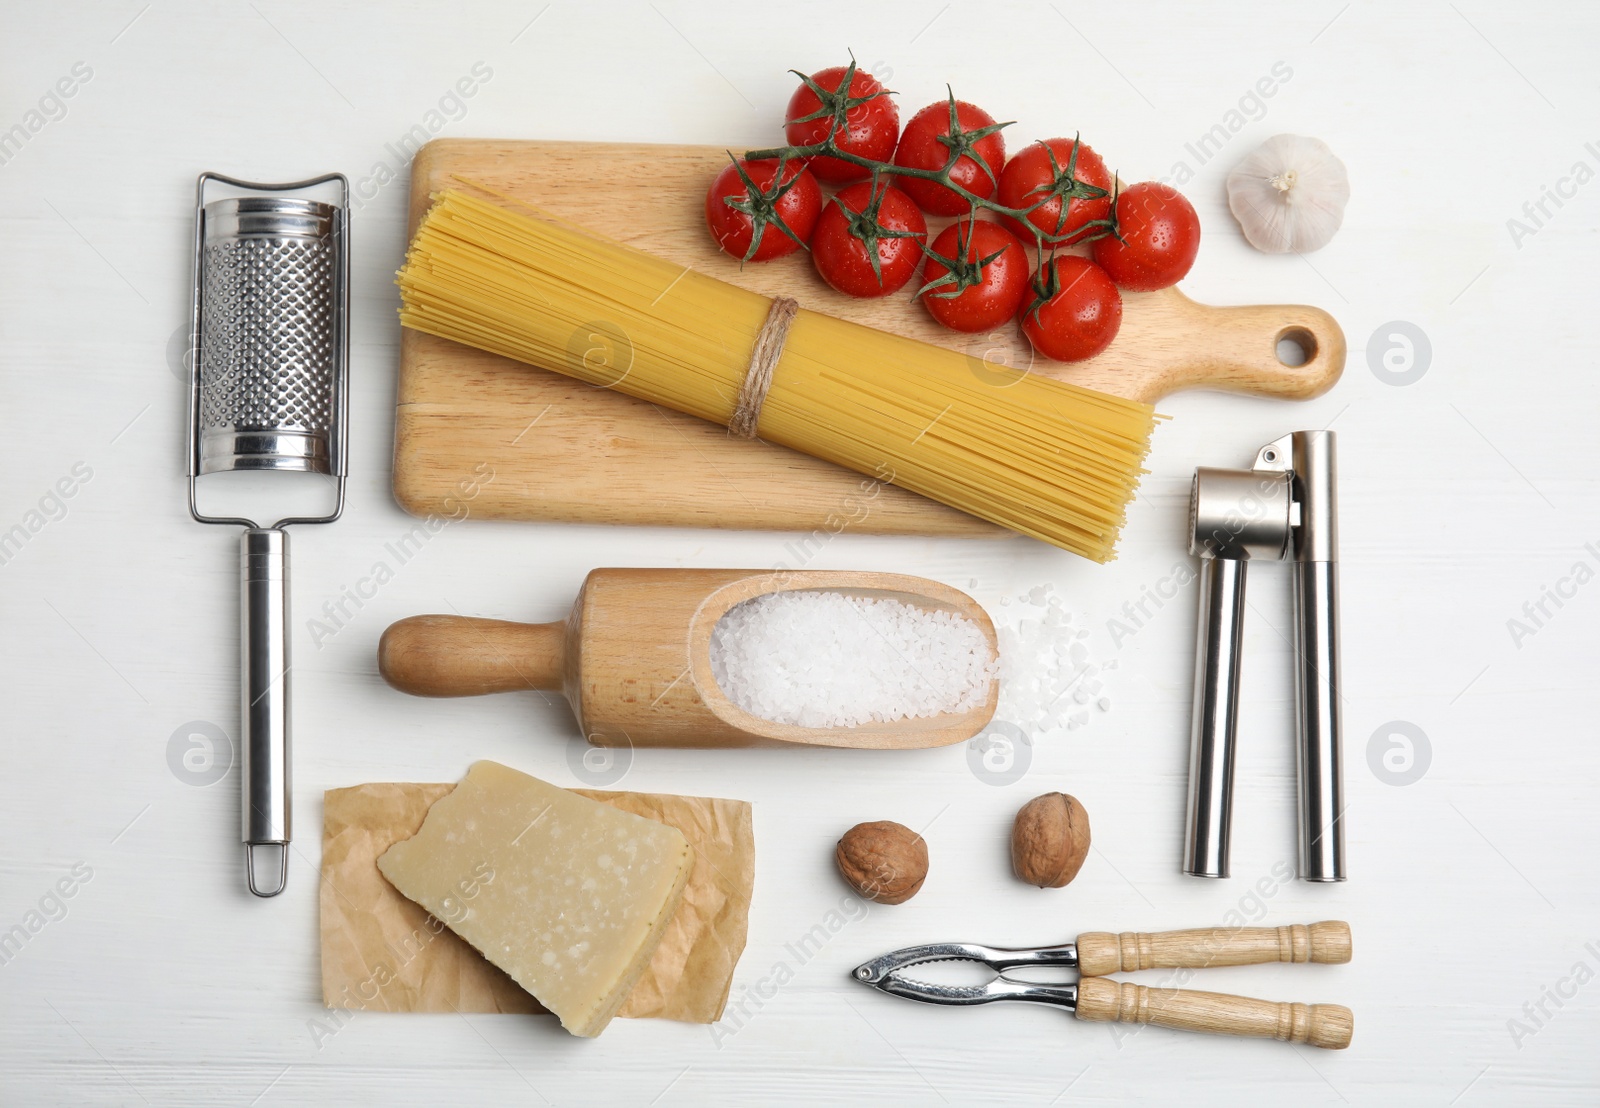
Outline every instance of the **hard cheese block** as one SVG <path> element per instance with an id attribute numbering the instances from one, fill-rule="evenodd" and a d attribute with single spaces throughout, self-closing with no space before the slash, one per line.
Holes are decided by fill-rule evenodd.
<path id="1" fill-rule="evenodd" d="M 570 1033 L 591 1038 L 605 1028 L 643 971 L 681 899 L 693 862 L 692 850 L 679 830 L 593 801 L 491 761 L 479 761 L 453 792 L 434 803 L 416 836 L 391 846 L 378 860 L 379 870 L 402 894 L 426 908 L 556 1014 Z"/>

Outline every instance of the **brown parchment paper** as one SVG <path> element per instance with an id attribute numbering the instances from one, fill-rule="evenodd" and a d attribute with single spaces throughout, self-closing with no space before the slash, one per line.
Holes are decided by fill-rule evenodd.
<path id="1" fill-rule="evenodd" d="M 433 802 L 455 789 L 455 784 L 373 783 L 325 792 L 320 917 L 323 995 L 327 1007 L 402 1012 L 531 1013 L 545 1011 L 535 999 L 472 947 L 389 884 L 377 868 L 376 859 L 393 843 L 415 835 Z M 695 861 L 681 905 L 668 926 L 651 961 L 619 1012 L 620 1016 L 712 1023 L 721 1017 L 730 989 L 733 970 L 745 944 L 755 863 L 751 806 L 743 801 L 646 793 L 573 790 L 581 795 L 678 828 L 694 849 Z"/>

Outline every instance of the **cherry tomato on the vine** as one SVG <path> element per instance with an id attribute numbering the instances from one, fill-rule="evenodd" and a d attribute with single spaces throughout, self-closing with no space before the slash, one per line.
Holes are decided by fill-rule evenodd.
<path id="1" fill-rule="evenodd" d="M 1035 142 L 1016 154 L 1004 168 L 998 190 L 998 201 L 1008 207 L 1020 210 L 1039 205 L 1027 215 L 1027 224 L 1007 216 L 1005 220 L 1025 241 L 1033 241 L 1033 226 L 1039 229 L 1049 241 L 1060 243 L 1075 242 L 1086 236 L 1085 223 L 1106 219 L 1110 213 L 1112 177 L 1101 158 L 1086 144 L 1075 139 L 1055 138 Z"/>
<path id="2" fill-rule="evenodd" d="M 1074 255 L 1061 255 L 1048 262 L 1035 279 L 1034 297 L 1025 303 L 1022 312 L 1022 330 L 1038 352 L 1060 361 L 1079 361 L 1092 357 L 1105 349 L 1116 336 L 1122 317 L 1121 295 L 1105 271 L 1088 259 Z"/>
<path id="3" fill-rule="evenodd" d="M 932 171 L 943 170 L 953 155 L 959 155 L 949 171 L 953 183 L 986 200 L 994 196 L 1005 161 L 1005 146 L 999 123 L 980 107 L 952 98 L 925 107 L 908 121 L 893 157 L 896 166 Z M 898 175 L 895 183 L 928 213 L 950 216 L 967 214 L 971 209 L 970 201 L 937 181 Z"/>
<path id="4" fill-rule="evenodd" d="M 826 140 L 833 131 L 839 109 L 844 109 L 843 127 L 833 136 L 839 149 L 873 161 L 888 162 L 899 138 L 899 111 L 883 85 L 870 74 L 855 68 L 853 61 L 849 67 L 829 67 L 805 78 L 791 98 L 786 113 L 785 140 L 792 146 L 812 145 Z M 819 180 L 835 184 L 864 180 L 871 174 L 869 170 L 844 160 L 823 154 L 807 158 L 808 166 Z"/>
<path id="5" fill-rule="evenodd" d="M 725 167 L 714 180 L 705 200 L 706 219 L 714 239 L 724 252 L 747 261 L 764 261 L 794 252 L 811 239 L 822 205 L 821 191 L 813 175 L 797 159 L 785 162 L 780 182 L 777 159 L 738 160 Z"/>
<path id="6" fill-rule="evenodd" d="M 905 193 L 889 185 L 864 182 L 844 188 L 825 205 L 814 232 L 810 249 L 819 275 L 836 290 L 857 297 L 880 297 L 902 289 L 915 271 L 926 236 L 926 224 L 922 213 Z"/>
<path id="7" fill-rule="evenodd" d="M 1200 229 L 1197 213 L 1184 196 L 1171 186 L 1153 181 L 1132 185 L 1119 194 L 1115 207 L 1119 238 L 1110 236 L 1096 240 L 1092 247 L 1093 258 L 1121 288 L 1150 292 L 1174 285 L 1188 273 L 1198 252 Z"/>
<path id="8" fill-rule="evenodd" d="M 1028 289 L 1030 262 L 1021 242 L 1009 231 L 994 222 L 961 220 L 944 230 L 933 242 L 922 273 L 923 287 L 919 294 L 930 314 L 942 325 L 958 331 L 972 333 L 988 331 L 1014 317 Z"/>

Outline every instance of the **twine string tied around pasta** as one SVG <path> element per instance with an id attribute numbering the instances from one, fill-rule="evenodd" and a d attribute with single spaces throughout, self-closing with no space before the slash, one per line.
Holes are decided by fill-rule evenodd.
<path id="1" fill-rule="evenodd" d="M 771 385 L 774 371 L 781 357 L 787 336 L 798 309 L 798 302 L 789 297 L 778 297 L 773 300 L 765 321 L 753 347 L 743 383 L 728 425 L 729 432 L 736 437 L 752 440 L 756 438 L 761 410 Z"/>

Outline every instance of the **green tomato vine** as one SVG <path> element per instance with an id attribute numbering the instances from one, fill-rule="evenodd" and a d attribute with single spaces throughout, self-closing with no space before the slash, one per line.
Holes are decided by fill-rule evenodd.
<path id="1" fill-rule="evenodd" d="M 1011 207 L 975 193 L 954 181 L 953 170 L 962 157 L 970 157 L 998 188 L 997 171 L 975 151 L 978 141 L 1013 124 L 1009 121 L 967 130 L 959 122 L 954 92 L 947 86 L 950 130 L 936 139 L 949 150 L 944 166 L 936 170 L 906 167 L 861 156 L 840 147 L 835 137 L 846 132 L 849 111 L 892 92 L 884 88 L 863 97 L 848 94 L 858 67 L 853 56 L 836 90 L 826 89 L 805 73 L 791 70 L 818 98 L 819 108 L 791 124 L 831 118 L 828 136 L 816 143 L 767 148 L 746 152 L 745 160 L 777 160 L 780 165 L 771 190 L 758 190 L 740 168 L 750 200 L 743 202 L 725 196 L 724 203 L 752 217 L 754 233 L 745 261 L 753 257 L 768 225 L 798 241 L 774 205 L 791 186 L 782 184 L 787 163 L 825 155 L 867 170 L 873 202 L 858 214 L 833 197 L 826 202 L 840 205 L 853 236 L 862 241 L 877 277 L 882 278 L 876 245 L 881 238 L 916 237 L 884 226 L 877 218 L 883 192 L 895 177 L 916 178 L 942 185 L 968 202 L 966 221 L 974 220 L 981 210 L 1009 217 L 1032 231 L 1039 264 L 1033 288 L 1039 298 L 1048 298 L 1054 251 L 1069 241 L 1078 244 L 1109 236 L 1120 238 L 1116 220 L 1116 177 L 1111 191 L 1076 177 L 1080 139 L 1075 136 L 1067 166 L 1061 167 L 1052 149 L 1047 148 L 1053 180 L 1029 193 L 1038 198 L 1024 208 Z M 947 267 L 949 273 L 918 290 L 918 296 L 939 290 L 936 295 L 952 297 L 981 280 L 983 267 L 998 257 L 998 252 L 976 261 L 966 259 L 964 244 L 953 259 L 944 258 L 919 241 L 921 252 Z M 1064 230 L 1071 201 L 1111 199 L 1108 217 L 1087 222 L 1069 232 Z M 1047 233 L 1027 217 L 1054 200 L 1060 201 L 1056 233 Z M 741 160 L 729 153 L 736 166 Z"/>

